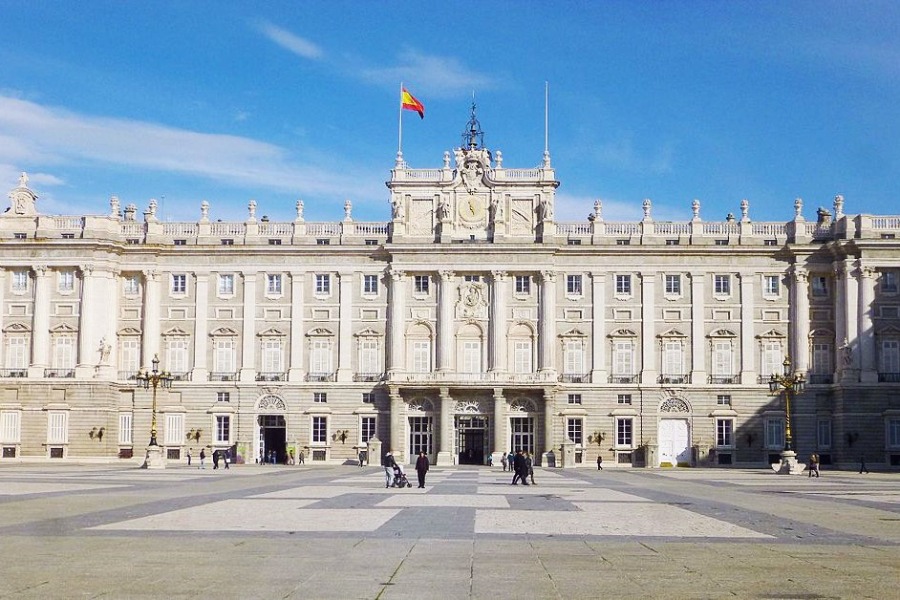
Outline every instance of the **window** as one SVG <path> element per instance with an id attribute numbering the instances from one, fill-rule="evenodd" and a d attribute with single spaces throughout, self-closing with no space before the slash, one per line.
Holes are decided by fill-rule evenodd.
<path id="1" fill-rule="evenodd" d="M 230 392 L 226 392 L 220 391 L 216 393 L 216 401 L 219 402 L 230 402 Z"/>
<path id="2" fill-rule="evenodd" d="M 310 373 L 321 375 L 331 375 L 332 369 L 331 342 L 327 339 L 317 339 L 312 342 L 310 354 Z"/>
<path id="3" fill-rule="evenodd" d="M 119 413 L 118 445 L 131 445 L 133 442 L 133 413 Z"/>
<path id="4" fill-rule="evenodd" d="M 715 246 L 727 246 L 728 244 L 728 239 L 717 239 L 713 242 Z"/>
<path id="5" fill-rule="evenodd" d="M 185 338 L 170 338 L 167 342 L 166 357 L 165 366 L 167 370 L 176 375 L 182 375 L 188 371 L 188 340 Z"/>
<path id="6" fill-rule="evenodd" d="M 734 426 L 734 419 L 721 418 L 716 420 L 716 447 L 734 447 L 734 442 L 733 432 Z"/>
<path id="7" fill-rule="evenodd" d="M 897 271 L 884 271 L 881 276 L 881 289 L 884 294 L 896 294 L 898 291 L 898 275 Z"/>
<path id="8" fill-rule="evenodd" d="M 683 344 L 679 341 L 665 341 L 663 349 L 663 375 L 670 377 L 681 377 L 683 374 Z"/>
<path id="9" fill-rule="evenodd" d="M 362 416 L 360 422 L 360 443 L 365 444 L 376 435 L 376 417 L 372 416 Z"/>
<path id="10" fill-rule="evenodd" d="M 764 295 L 769 296 L 778 296 L 780 293 L 780 276 L 776 275 L 764 275 Z"/>
<path id="11" fill-rule="evenodd" d="M 68 411 L 48 411 L 48 419 L 47 444 L 68 444 Z"/>
<path id="12" fill-rule="evenodd" d="M 621 246 L 626 246 L 630 245 L 630 239 L 617 239 L 616 241 L 616 245 Z"/>
<path id="13" fill-rule="evenodd" d="M 126 275 L 123 279 L 123 291 L 125 295 L 138 295 L 140 291 L 140 287 L 139 280 L 137 275 Z"/>
<path id="14" fill-rule="evenodd" d="M 568 394 L 568 404 L 578 405 L 582 405 L 582 394 Z"/>
<path id="15" fill-rule="evenodd" d="M 320 295 L 329 295 L 331 292 L 330 281 L 331 283 L 330 274 L 315 274 L 315 294 Z"/>
<path id="16" fill-rule="evenodd" d="M 364 245 L 369 246 L 377 246 L 378 244 L 378 240 L 376 239 L 368 239 L 364 240 Z"/>
<path id="17" fill-rule="evenodd" d="M 513 350 L 514 368 L 514 373 L 521 374 L 533 372 L 532 359 L 532 344 L 531 340 L 518 340 L 514 342 Z"/>
<path id="18" fill-rule="evenodd" d="M 60 271 L 58 275 L 58 291 L 61 293 L 68 293 L 74 291 L 75 275 L 74 271 L 67 270 L 65 271 Z"/>
<path id="19" fill-rule="evenodd" d="M 235 290 L 234 284 L 235 280 L 233 274 L 218 274 L 218 294 L 224 296 L 230 296 L 234 294 Z"/>
<path id="20" fill-rule="evenodd" d="M 634 347 L 632 341 L 618 341 L 614 342 L 613 353 L 613 375 L 619 377 L 632 377 L 634 374 L 634 363 L 633 359 Z"/>
<path id="21" fill-rule="evenodd" d="M 817 297 L 828 297 L 828 285 L 827 278 L 823 276 L 814 276 L 810 278 L 810 283 L 812 296 Z"/>
<path id="22" fill-rule="evenodd" d="M 62 239 L 75 239 L 75 234 L 73 233 L 62 233 L 61 236 Z"/>
<path id="23" fill-rule="evenodd" d="M 215 424 L 216 431 L 215 432 L 215 442 L 218 444 L 231 444 L 231 438 L 230 436 L 231 432 L 231 415 L 216 415 L 215 418 L 216 423 Z"/>
<path id="24" fill-rule="evenodd" d="M 377 339 L 369 338 L 359 340 L 358 372 L 364 374 L 379 374 L 383 371 L 379 365 L 378 356 L 378 343 Z"/>
<path id="25" fill-rule="evenodd" d="M 184 429 L 184 413 L 176 414 L 165 414 L 165 433 L 164 444 L 168 446 L 180 446 L 185 438 Z"/>
<path id="26" fill-rule="evenodd" d="M 719 394 L 721 395 L 717 395 L 717 405 L 722 406 L 731 406 L 732 400 L 731 395 Z"/>
<path id="27" fill-rule="evenodd" d="M 267 274 L 266 285 L 266 295 L 281 295 L 283 290 L 282 283 L 282 278 L 281 274 Z"/>
<path id="28" fill-rule="evenodd" d="M 282 340 L 270 338 L 262 340 L 261 364 L 262 372 L 270 374 L 281 374 L 283 370 L 282 359 Z"/>
<path id="29" fill-rule="evenodd" d="M 668 273 L 665 277 L 665 295 L 681 295 L 681 274 L 676 274 L 672 275 Z"/>
<path id="30" fill-rule="evenodd" d="M 314 403 L 327 403 L 327 394 L 323 392 L 313 392 L 313 399 Z"/>
<path id="31" fill-rule="evenodd" d="M 181 295 L 186 294 L 186 274 L 172 274 L 171 279 L 171 290 L 172 294 L 177 294 Z"/>
<path id="32" fill-rule="evenodd" d="M 235 340 L 231 338 L 217 338 L 214 342 L 214 372 L 221 376 L 233 374 L 236 370 L 236 359 Z"/>
<path id="33" fill-rule="evenodd" d="M 29 351 L 30 339 L 24 335 L 12 335 L 7 337 L 7 344 L 5 361 L 6 369 L 14 371 L 23 371 L 28 368 L 29 360 Z"/>
<path id="34" fill-rule="evenodd" d="M 714 275 L 714 295 L 726 296 L 731 294 L 731 279 L 730 275 Z"/>
<path id="35" fill-rule="evenodd" d="M 374 295 L 378 293 L 378 275 L 363 275 L 363 293 L 369 295 Z"/>
<path id="36" fill-rule="evenodd" d="M 14 239 L 19 239 L 19 240 L 23 239 L 27 239 L 27 234 L 25 233 L 16 232 L 15 234 L 14 232 Z"/>
<path id="37" fill-rule="evenodd" d="M 567 432 L 568 438 L 578 446 L 583 445 L 583 419 L 579 418 L 569 418 L 567 421 Z"/>
<path id="38" fill-rule="evenodd" d="M 679 245 L 680 241 L 679 239 L 666 239 L 665 241 L 665 245 L 668 246 L 675 246 Z"/>
<path id="39" fill-rule="evenodd" d="M 187 242 L 186 239 L 174 239 L 172 243 L 176 246 L 186 246 Z"/>
<path id="40" fill-rule="evenodd" d="M 420 295 L 429 294 L 429 276 L 425 275 L 414 275 L 414 293 Z"/>
<path id="41" fill-rule="evenodd" d="M 890 418 L 887 423 L 888 437 L 888 446 L 893 449 L 900 448 L 900 418 Z"/>
<path id="42" fill-rule="evenodd" d="M 270 238 L 272 239 L 268 239 L 268 244 L 273 246 L 282 245 L 282 240 L 277 238 Z"/>
<path id="43" fill-rule="evenodd" d="M 412 371 L 418 373 L 426 373 L 431 371 L 431 346 L 429 340 L 419 340 L 413 342 L 412 349 Z"/>
<path id="44" fill-rule="evenodd" d="M 330 239 L 326 238 L 317 238 L 316 243 L 317 245 L 321 246 L 325 246 L 330 245 Z"/>
<path id="45" fill-rule="evenodd" d="M 764 246 L 777 246 L 777 239 L 767 239 L 765 240 L 764 241 Z"/>
<path id="46" fill-rule="evenodd" d="M 327 443 L 327 430 L 328 422 L 327 417 L 321 416 L 312 416 L 311 438 L 311 442 L 315 444 L 323 444 Z"/>
<path id="47" fill-rule="evenodd" d="M 0 443 L 21 443 L 21 412 L 17 410 L 13 411 L 0 411 Z"/>
<path id="48" fill-rule="evenodd" d="M 617 394 L 617 404 L 626 405 L 632 405 L 632 394 Z"/>
<path id="49" fill-rule="evenodd" d="M 362 402 L 366 404 L 375 404 L 375 393 L 371 392 L 363 392 L 362 395 Z"/>
<path id="50" fill-rule="evenodd" d="M 29 275 L 28 271 L 20 270 L 22 271 L 13 271 L 12 275 L 12 291 L 17 292 L 24 292 L 28 290 Z"/>
<path id="51" fill-rule="evenodd" d="M 765 441 L 767 449 L 778 450 L 783 449 L 785 444 L 784 418 L 773 418 L 765 419 Z"/>
<path id="52" fill-rule="evenodd" d="M 531 280 L 530 276 L 524 275 L 518 275 L 514 277 L 515 287 L 515 294 L 520 295 L 529 295 L 531 290 Z"/>
<path id="53" fill-rule="evenodd" d="M 631 295 L 632 291 L 631 280 L 631 275 L 615 275 L 615 293 L 619 295 Z"/>
<path id="54" fill-rule="evenodd" d="M 478 275 L 464 275 L 464 281 L 469 282 L 476 282 L 480 281 L 480 276 Z"/>
<path id="55" fill-rule="evenodd" d="M 881 344 L 879 360 L 879 373 L 891 373 L 893 374 L 900 373 L 900 341 L 896 340 L 882 340 Z"/>
<path id="56" fill-rule="evenodd" d="M 55 337 L 53 347 L 53 355 L 52 360 L 54 369 L 61 370 L 65 370 L 74 369 L 75 363 L 75 337 L 68 335 L 64 335 Z"/>
<path id="57" fill-rule="evenodd" d="M 575 246 L 576 245 L 581 245 L 583 240 L 579 239 L 568 239 L 567 241 L 567 245 Z"/>
<path id="58" fill-rule="evenodd" d="M 814 342 L 812 345 L 812 358 L 811 373 L 818 375 L 827 375 L 833 373 L 832 360 L 833 352 L 831 343 Z M 824 383 L 822 380 L 820 383 Z"/>
<path id="59" fill-rule="evenodd" d="M 584 344 L 582 340 L 566 340 L 564 347 L 564 361 L 563 372 L 567 375 L 575 375 L 579 376 L 583 375 L 585 371 L 584 360 Z"/>
<path id="60" fill-rule="evenodd" d="M 482 346 L 480 340 L 462 340 L 462 363 L 459 370 L 464 373 L 478 373 L 482 372 Z"/>
<path id="61" fill-rule="evenodd" d="M 226 246 L 230 246 L 234 245 L 234 240 L 229 238 L 230 239 L 221 239 L 221 245 Z"/>
<path id="62" fill-rule="evenodd" d="M 567 275 L 566 282 L 566 293 L 569 295 L 576 295 L 580 296 L 583 292 L 582 281 L 582 275 Z"/>
<path id="63" fill-rule="evenodd" d="M 767 378 L 773 374 L 781 374 L 782 370 L 782 362 L 784 358 L 782 350 L 781 343 L 776 341 L 768 341 L 763 343 L 763 358 L 762 362 L 761 375 Z"/>
<path id="64" fill-rule="evenodd" d="M 817 447 L 820 449 L 830 449 L 832 444 L 832 422 L 830 418 L 821 418 L 817 420 Z"/>
<path id="65" fill-rule="evenodd" d="M 733 349 L 731 341 L 718 340 L 713 342 L 712 376 L 721 383 L 725 383 L 721 379 L 733 377 Z"/>
<path id="66" fill-rule="evenodd" d="M 616 418 L 616 445 L 619 447 L 633 447 L 633 418 Z"/>

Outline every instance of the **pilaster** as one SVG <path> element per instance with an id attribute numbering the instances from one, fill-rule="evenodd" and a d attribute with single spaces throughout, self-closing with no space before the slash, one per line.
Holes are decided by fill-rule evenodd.
<path id="1" fill-rule="evenodd" d="M 304 333 L 304 273 L 291 272 L 291 315 L 290 338 L 290 351 L 288 381 L 293 382 L 304 381 L 303 355 L 304 343 L 303 337 Z"/>
<path id="2" fill-rule="evenodd" d="M 641 336 L 642 358 L 641 384 L 657 384 L 658 372 L 656 361 L 656 343 L 655 294 L 658 275 L 654 273 L 641 273 L 642 283 L 642 317 Z"/>
<path id="3" fill-rule="evenodd" d="M 442 270 L 438 272 L 439 284 L 438 293 L 439 297 L 437 337 L 437 371 L 446 372 L 452 369 L 452 334 L 454 318 L 453 311 L 453 270 Z"/>
<path id="4" fill-rule="evenodd" d="M 754 342 L 755 338 L 754 315 L 755 310 L 754 303 L 754 273 L 740 273 L 741 306 L 741 367 L 740 380 L 742 384 L 755 384 L 757 379 L 757 373 L 754 367 Z"/>
<path id="5" fill-rule="evenodd" d="M 873 317 L 873 303 L 875 295 L 875 285 L 876 281 L 874 269 L 860 261 L 859 268 L 859 305 L 858 309 L 859 325 L 858 332 L 860 343 L 860 383 L 876 383 L 878 379 L 875 357 L 875 339 Z"/>
<path id="6" fill-rule="evenodd" d="M 492 272 L 492 283 L 490 329 L 489 333 L 490 347 L 490 371 L 499 374 L 507 371 L 507 358 L 506 354 L 507 342 L 506 334 L 507 328 L 507 304 L 508 274 L 503 271 L 497 270 Z"/>
<path id="7" fill-rule="evenodd" d="M 354 274 L 343 272 L 338 274 L 339 282 L 339 296 L 340 300 L 339 313 L 339 332 L 337 382 L 349 382 L 353 381 L 352 362 L 352 327 L 353 301 L 352 286 Z"/>
<path id="8" fill-rule="evenodd" d="M 791 321 L 793 325 L 794 339 L 792 340 L 793 354 L 791 358 L 796 372 L 805 374 L 809 367 L 809 324 L 810 320 L 809 303 L 808 274 L 804 268 L 795 265 L 792 272 L 793 276 L 793 296 Z"/>
<path id="9" fill-rule="evenodd" d="M 439 450 L 436 457 L 436 466 L 449 466 L 453 465 L 452 448 L 451 440 L 453 435 L 452 408 L 453 399 L 450 395 L 449 389 L 442 386 L 439 390 L 440 413 L 439 434 Z"/>
<path id="10" fill-rule="evenodd" d="M 540 321 L 539 354 L 540 360 L 539 369 L 545 379 L 555 379 L 557 370 L 555 363 L 556 317 L 556 273 L 552 271 L 541 271 Z"/>
<path id="11" fill-rule="evenodd" d="M 97 288 L 93 265 L 85 265 L 80 267 L 81 275 L 81 302 L 80 307 L 79 330 L 78 361 L 74 372 L 77 379 L 91 378 L 94 373 L 96 350 L 98 346 L 97 329 L 98 323 L 94 314 L 98 306 L 104 303 L 105 298 L 98 297 Z"/>
<path id="12" fill-rule="evenodd" d="M 49 366 L 50 324 L 50 275 L 49 270 L 45 265 L 34 267 L 35 279 L 35 287 L 33 321 L 33 344 L 31 365 L 28 370 L 29 377 L 43 377 L 45 369 Z"/>
<path id="13" fill-rule="evenodd" d="M 492 457 L 494 465 L 500 464 L 502 456 L 506 454 L 508 450 L 508 445 L 507 422 L 505 416 L 505 410 L 506 404 L 502 388 L 493 388 L 493 409 L 494 423 L 493 434 L 494 432 Z"/>
<path id="14" fill-rule="evenodd" d="M 209 273 L 194 272 L 196 290 L 195 299 L 194 346 L 193 368 L 191 374 L 191 381 L 207 381 L 209 377 L 209 371 L 207 361 L 207 354 L 209 346 L 208 331 L 209 293 Z"/>
<path id="15" fill-rule="evenodd" d="M 404 460 L 408 450 L 403 442 L 403 438 L 406 428 L 404 423 L 406 415 L 406 406 L 398 390 L 391 390 L 389 394 L 390 402 L 390 449 L 393 453 L 396 460 L 400 462 Z"/>
<path id="16" fill-rule="evenodd" d="M 691 383 L 696 384 L 702 384 L 707 382 L 705 331 L 705 274 L 701 272 L 693 272 L 690 274 L 691 290 L 691 326 L 692 360 Z"/>
<path id="17" fill-rule="evenodd" d="M 388 379 L 394 379 L 405 370 L 405 354 L 404 350 L 405 338 L 405 273 L 398 270 L 390 269 L 390 302 L 389 306 L 390 340 L 390 351 L 388 355 Z"/>
<path id="18" fill-rule="evenodd" d="M 606 325 L 605 321 L 606 311 L 606 296 L 605 292 L 606 274 L 599 272 L 591 272 L 592 286 L 592 355 L 591 382 L 595 384 L 608 382 L 608 375 L 606 356 Z"/>
<path id="19" fill-rule="evenodd" d="M 149 366 L 154 356 L 159 353 L 160 345 L 160 326 L 161 280 L 162 276 L 159 272 L 152 270 L 145 270 L 143 273 L 144 277 L 143 332 L 141 366 L 145 368 Z"/>
<path id="20" fill-rule="evenodd" d="M 242 348 L 241 359 L 240 381 L 254 381 L 256 372 L 255 354 L 256 356 L 256 325 L 255 321 L 256 309 L 256 300 L 257 272 L 244 272 L 242 274 L 244 279 L 243 292 Z"/>

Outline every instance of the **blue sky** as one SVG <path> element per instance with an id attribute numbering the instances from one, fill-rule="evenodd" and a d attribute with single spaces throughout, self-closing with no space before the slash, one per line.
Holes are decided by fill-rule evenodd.
<path id="1" fill-rule="evenodd" d="M 474 90 L 486 147 L 502 151 L 506 168 L 529 168 L 539 165 L 544 145 L 544 84 L 550 85 L 550 150 L 559 181 L 557 220 L 582 221 L 599 197 L 607 220 L 639 220 L 643 198 L 652 198 L 655 219 L 690 220 L 692 199 L 699 199 L 704 220 L 721 220 L 747 197 L 754 221 L 790 220 L 794 197 L 803 197 L 807 219 L 841 193 L 848 213 L 898 214 L 900 181 L 900 2 L 377 2 L 44 2 L 0 0 L 0 190 L 14 188 L 20 171 L 27 171 L 45 214 L 104 214 L 111 194 L 144 210 L 151 198 L 160 199 L 163 220 L 197 220 L 202 199 L 211 202 L 211 218 L 244 220 L 251 198 L 271 220 L 293 220 L 296 199 L 304 199 L 307 220 L 340 221 L 344 200 L 352 200 L 355 220 L 386 221 L 390 215 L 386 182 L 396 154 L 400 81 L 426 106 L 426 119 L 404 111 L 403 155 L 412 168 L 440 167 L 443 153 L 459 145 Z"/>

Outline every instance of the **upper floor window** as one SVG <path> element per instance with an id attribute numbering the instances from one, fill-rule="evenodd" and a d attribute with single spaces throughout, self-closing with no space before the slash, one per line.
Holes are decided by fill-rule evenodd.
<path id="1" fill-rule="evenodd" d="M 281 295 L 283 290 L 281 274 L 267 274 L 266 281 L 266 295 Z"/>
<path id="2" fill-rule="evenodd" d="M 810 278 L 811 294 L 815 297 L 828 297 L 828 281 L 826 277 L 822 276 L 814 276 Z"/>
<path id="3" fill-rule="evenodd" d="M 617 403 L 624 405 L 632 405 L 632 394 L 617 394 Z"/>
<path id="4" fill-rule="evenodd" d="M 331 293 L 331 279 L 329 274 L 315 274 L 315 294 L 320 295 L 327 295 Z"/>
<path id="5" fill-rule="evenodd" d="M 176 246 L 183 246 L 187 245 L 187 240 L 185 239 L 174 239 L 172 243 Z"/>
<path id="6" fill-rule="evenodd" d="M 421 295 L 429 293 L 429 276 L 425 275 L 414 275 L 414 292 Z"/>
<path id="7" fill-rule="evenodd" d="M 576 295 L 580 296 L 583 292 L 582 277 L 581 275 L 567 275 L 566 282 L 566 293 L 569 295 Z"/>
<path id="8" fill-rule="evenodd" d="M 123 279 L 123 290 L 124 294 L 129 295 L 135 295 L 139 294 L 140 288 L 139 280 L 137 275 L 125 275 Z"/>
<path id="9" fill-rule="evenodd" d="M 567 434 L 569 439 L 580 447 L 583 443 L 583 419 L 579 418 L 571 418 L 567 420 Z"/>
<path id="10" fill-rule="evenodd" d="M 228 239 L 221 239 L 221 245 L 229 246 L 234 245 L 234 240 L 230 238 L 226 238 Z"/>
<path id="11" fill-rule="evenodd" d="M 568 404 L 572 404 L 581 405 L 582 403 L 582 395 L 580 394 L 568 394 Z"/>
<path id="12" fill-rule="evenodd" d="M 171 285 L 171 290 L 172 294 L 186 294 L 186 284 L 187 280 L 185 274 L 172 274 Z"/>
<path id="13" fill-rule="evenodd" d="M 365 239 L 364 241 L 364 245 L 369 246 L 375 246 L 379 245 L 377 239 Z"/>
<path id="14" fill-rule="evenodd" d="M 515 284 L 515 293 L 519 295 L 529 295 L 531 288 L 531 280 L 530 276 L 524 275 L 517 275 L 514 280 Z"/>
<path id="15" fill-rule="evenodd" d="M 632 291 L 632 282 L 631 275 L 615 275 L 615 293 L 618 295 L 631 295 Z"/>
<path id="16" fill-rule="evenodd" d="M 667 274 L 665 277 L 665 295 L 681 295 L 681 274 Z"/>
<path id="17" fill-rule="evenodd" d="M 368 404 L 375 404 L 375 393 L 371 392 L 362 392 L 362 402 Z"/>
<path id="18" fill-rule="evenodd" d="M 217 402 L 230 402 L 230 392 L 225 392 L 219 391 L 221 392 L 217 392 L 217 394 L 216 398 Z"/>
<path id="19" fill-rule="evenodd" d="M 234 294 L 234 274 L 219 274 L 218 279 L 218 294 L 224 296 L 229 296 Z"/>
<path id="20" fill-rule="evenodd" d="M 28 290 L 29 275 L 28 271 L 21 270 L 19 271 L 13 271 L 12 276 L 12 290 L 15 292 L 24 292 Z"/>
<path id="21" fill-rule="evenodd" d="M 890 271 L 884 271 L 881 276 L 881 289 L 884 294 L 896 294 L 898 291 L 898 271 L 888 270 Z"/>
<path id="22" fill-rule="evenodd" d="M 314 403 L 327 403 L 327 393 L 323 392 L 313 392 L 313 399 Z"/>
<path id="23" fill-rule="evenodd" d="M 616 245 L 621 246 L 626 246 L 630 245 L 630 239 L 617 239 L 616 241 Z"/>
<path id="24" fill-rule="evenodd" d="M 316 240 L 316 244 L 324 246 L 325 245 L 330 245 L 330 239 L 326 238 L 319 238 Z"/>
<path id="25" fill-rule="evenodd" d="M 363 275 L 363 293 L 367 295 L 374 295 L 378 293 L 378 276 L 366 274 L 367 275 Z"/>
<path id="26" fill-rule="evenodd" d="M 729 418 L 716 419 L 716 445 L 719 447 L 732 447 L 734 444 L 733 428 L 734 430 L 734 420 Z"/>
<path id="27" fill-rule="evenodd" d="M 731 294 L 731 275 L 714 275 L 714 295 L 726 296 Z"/>
<path id="28" fill-rule="evenodd" d="M 731 395 L 719 394 L 717 397 L 717 405 L 724 406 L 731 406 L 732 402 L 732 398 Z"/>
<path id="29" fill-rule="evenodd" d="M 780 277 L 777 275 L 764 275 L 764 286 L 763 291 L 765 296 L 778 296 L 780 293 Z"/>
<path id="30" fill-rule="evenodd" d="M 469 282 L 476 282 L 480 281 L 480 276 L 478 275 L 465 275 L 464 277 L 464 281 Z"/>
<path id="31" fill-rule="evenodd" d="M 71 292 L 74 290 L 75 280 L 75 273 L 71 270 L 59 271 L 58 288 L 58 292 L 65 293 Z"/>
<path id="32" fill-rule="evenodd" d="M 14 239 L 27 239 L 27 234 L 25 233 L 16 232 L 15 234 L 14 232 Z"/>

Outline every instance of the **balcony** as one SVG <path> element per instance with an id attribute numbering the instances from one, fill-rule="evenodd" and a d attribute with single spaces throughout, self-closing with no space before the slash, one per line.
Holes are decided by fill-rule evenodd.
<path id="1" fill-rule="evenodd" d="M 826 384 L 832 384 L 834 380 L 833 374 L 829 373 L 826 374 L 822 373 L 808 373 L 808 384 L 817 384 L 821 385 Z"/>
<path id="2" fill-rule="evenodd" d="M 331 382 L 335 381 L 335 372 L 311 372 L 306 375 L 306 381 L 311 382 Z"/>
<path id="3" fill-rule="evenodd" d="M 708 378 L 708 384 L 729 385 L 738 383 L 738 378 L 734 375 L 710 375 Z"/>
<path id="4" fill-rule="evenodd" d="M 171 372 L 169 374 L 173 381 L 188 381 L 190 373 L 188 372 Z"/>
<path id="5" fill-rule="evenodd" d="M 353 375 L 353 380 L 357 382 L 374 382 L 381 381 L 384 374 L 379 372 L 380 373 L 357 373 Z"/>
<path id="6" fill-rule="evenodd" d="M 235 372 L 211 372 L 209 376 L 209 381 L 236 381 L 239 375 Z"/>
<path id="7" fill-rule="evenodd" d="M 23 378 L 27 377 L 27 369 L 0 369 L 0 378 Z"/>
<path id="8" fill-rule="evenodd" d="M 75 374 L 75 369 L 45 369 L 44 374 L 45 378 L 74 378 Z"/>
<path id="9" fill-rule="evenodd" d="M 255 379 L 257 381 L 267 382 L 268 381 L 285 381 L 285 372 L 257 372 Z"/>
<path id="10" fill-rule="evenodd" d="M 133 371 L 127 370 L 129 371 L 119 371 L 117 375 L 117 379 L 123 381 L 137 381 L 137 371 Z"/>
<path id="11" fill-rule="evenodd" d="M 690 374 L 663 374 L 658 377 L 658 383 L 663 384 L 687 384 L 691 383 L 691 379 Z"/>
<path id="12" fill-rule="evenodd" d="M 559 377 L 559 381 L 563 383 L 590 383 L 590 374 L 561 374 Z"/>
<path id="13" fill-rule="evenodd" d="M 878 382 L 896 383 L 900 383 L 900 373 L 895 372 L 891 373 L 890 372 L 886 373 L 878 372 Z"/>
<path id="14" fill-rule="evenodd" d="M 638 377 L 635 373 L 631 375 L 611 375 L 609 378 L 609 383 L 618 384 L 630 384 L 637 383 Z"/>

